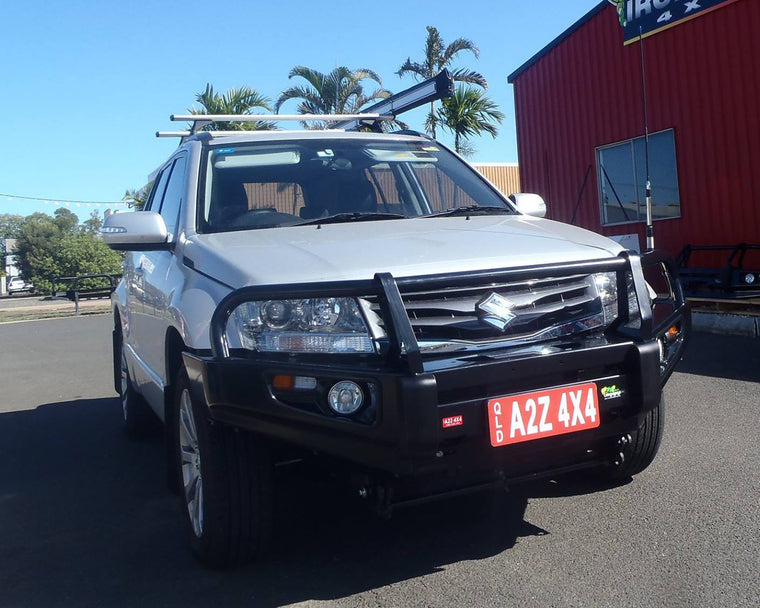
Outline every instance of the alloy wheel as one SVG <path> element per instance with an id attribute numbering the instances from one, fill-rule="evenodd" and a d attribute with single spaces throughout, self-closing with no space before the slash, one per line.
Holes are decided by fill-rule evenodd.
<path id="1" fill-rule="evenodd" d="M 192 403 L 189 391 L 185 388 L 181 395 L 179 417 L 179 440 L 184 493 L 187 510 L 195 535 L 200 538 L 203 531 L 203 500 L 201 466 L 201 457 L 199 449 L 197 430 L 192 409 Z"/>

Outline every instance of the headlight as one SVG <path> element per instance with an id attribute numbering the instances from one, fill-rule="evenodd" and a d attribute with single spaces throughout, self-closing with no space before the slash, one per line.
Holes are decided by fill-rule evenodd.
<path id="1" fill-rule="evenodd" d="M 228 323 L 228 332 L 235 332 L 242 348 L 263 352 L 321 353 L 373 353 L 374 349 L 365 320 L 357 300 L 353 298 L 311 298 L 305 299 L 254 301 L 243 303 L 234 310 Z"/>
<path id="2" fill-rule="evenodd" d="M 618 306 L 617 280 L 615 272 L 608 272 L 606 273 L 597 273 L 592 275 L 602 307 L 600 323 L 606 326 L 613 322 L 617 318 Z"/>
<path id="3" fill-rule="evenodd" d="M 597 326 L 606 326 L 613 322 L 618 316 L 618 300 L 617 277 L 613 271 L 604 273 L 595 273 L 592 277 L 602 308 L 600 313 L 588 321 Z M 626 275 L 626 294 L 629 320 L 626 327 L 640 327 L 640 309 L 638 299 L 634 287 L 632 275 L 629 271 Z M 652 298 L 652 288 L 647 284 L 648 290 Z"/>

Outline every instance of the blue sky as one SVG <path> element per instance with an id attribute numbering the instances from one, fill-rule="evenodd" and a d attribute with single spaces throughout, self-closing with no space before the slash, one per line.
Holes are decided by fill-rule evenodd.
<path id="1" fill-rule="evenodd" d="M 383 79 L 384 86 L 395 93 L 415 83 L 411 77 L 400 78 L 394 73 L 406 58 L 421 60 L 427 24 L 437 27 L 447 43 L 461 36 L 472 40 L 480 47 L 480 59 L 462 53 L 454 65 L 479 71 L 489 80 L 488 94 L 507 116 L 496 139 L 486 136 L 472 141 L 476 150 L 473 162 L 517 162 L 513 93 L 505 78 L 597 4 L 599 0 L 572 0 L 544 2 L 521 0 L 484 0 L 474 3 L 446 0 L 431 2 L 415 0 L 376 2 L 334 0 L 329 3 L 283 0 L 279 2 L 231 1 L 213 3 L 188 0 L 114 2 L 110 0 L 68 0 L 64 2 L 31 0 L 6 3 L 3 9 L 3 34 L 0 38 L 0 103 L 4 139 L 0 147 L 0 213 L 51 212 L 64 205 L 85 220 L 93 210 L 101 213 L 121 199 L 126 189 L 144 186 L 148 174 L 163 161 L 177 144 L 176 140 L 155 139 L 154 131 L 178 128 L 167 120 L 171 113 L 185 113 L 209 81 L 218 92 L 246 84 L 274 101 L 282 90 L 300 80 L 288 80 L 287 73 L 297 64 L 326 72 L 337 66 L 374 69 Z M 414 128 L 422 130 L 425 112 L 417 111 L 403 117 Z M 281 112 L 295 112 L 295 101 L 285 103 Z M 452 143 L 450 137 L 438 134 L 443 143 Z"/>

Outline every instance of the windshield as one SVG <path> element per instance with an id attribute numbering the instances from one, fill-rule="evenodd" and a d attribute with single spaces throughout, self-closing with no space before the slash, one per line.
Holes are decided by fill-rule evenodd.
<path id="1" fill-rule="evenodd" d="M 213 232 L 276 227 L 306 224 L 399 219 L 424 216 L 441 216 L 458 209 L 490 208 L 488 212 L 513 213 L 513 209 L 469 167 L 449 152 L 430 141 L 410 141 L 362 138 L 330 139 L 325 138 L 212 147 L 207 155 L 205 184 L 200 229 L 205 232 Z"/>

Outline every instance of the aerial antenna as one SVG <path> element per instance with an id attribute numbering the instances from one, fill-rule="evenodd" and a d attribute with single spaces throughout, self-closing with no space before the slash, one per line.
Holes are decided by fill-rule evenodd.
<path id="1" fill-rule="evenodd" d="M 639 29 L 639 38 L 642 86 L 643 117 L 645 138 L 645 162 L 646 182 L 645 191 L 646 213 L 646 246 L 647 250 L 654 250 L 654 240 L 650 173 L 649 156 L 649 139 L 648 124 L 645 65 L 642 28 L 640 24 Z"/>

